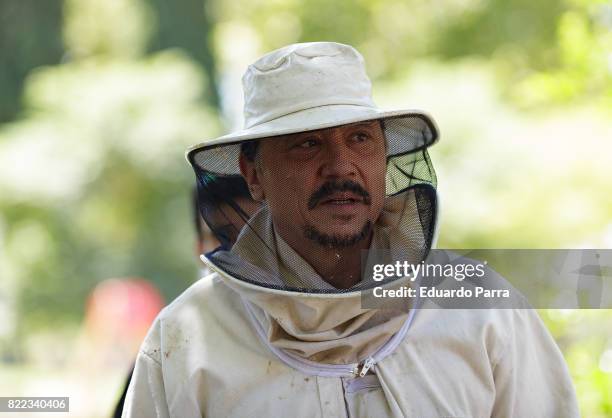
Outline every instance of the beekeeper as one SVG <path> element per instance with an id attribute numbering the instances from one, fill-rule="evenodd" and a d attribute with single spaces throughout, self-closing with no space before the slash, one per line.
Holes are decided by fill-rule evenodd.
<path id="1" fill-rule="evenodd" d="M 362 296 L 376 285 L 367 272 L 373 260 L 421 262 L 428 256 L 436 235 L 437 198 L 435 173 L 426 149 L 438 139 L 437 127 L 428 115 L 414 110 L 384 111 L 375 106 L 361 55 L 351 46 L 328 42 L 289 45 L 266 55 L 249 66 L 243 78 L 245 129 L 192 147 L 186 155 L 194 169 L 201 194 L 209 178 L 244 178 L 253 202 L 245 206 L 223 203 L 246 222 L 234 245 L 208 254 L 205 261 L 215 273 L 198 281 L 161 312 L 142 345 L 126 401 L 124 417 L 455 417 L 579 417 L 574 389 L 560 351 L 535 312 L 526 303 L 515 309 L 437 309 L 410 298 L 376 307 L 364 307 Z M 393 287 L 407 278 L 396 278 L 385 285 Z M 214 232 L 215 219 L 206 219 Z"/>

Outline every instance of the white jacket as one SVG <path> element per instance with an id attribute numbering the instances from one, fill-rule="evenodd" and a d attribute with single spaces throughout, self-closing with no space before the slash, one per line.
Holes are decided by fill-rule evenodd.
<path id="1" fill-rule="evenodd" d="M 305 417 L 412 417 L 417 418 L 466 417 L 514 417 L 559 418 L 579 416 L 574 389 L 561 353 L 534 310 L 527 309 L 414 309 L 393 348 L 377 358 L 369 373 L 361 377 L 310 362 L 291 367 L 278 357 L 259 335 L 239 293 L 227 285 L 217 272 L 196 283 L 160 313 L 141 347 L 124 408 L 123 417 Z"/>

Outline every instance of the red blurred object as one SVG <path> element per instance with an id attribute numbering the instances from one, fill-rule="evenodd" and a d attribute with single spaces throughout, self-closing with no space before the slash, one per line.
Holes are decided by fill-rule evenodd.
<path id="1" fill-rule="evenodd" d="M 139 345 L 157 315 L 164 305 L 164 300 L 160 292 L 153 284 L 142 278 L 125 278 L 121 279 L 107 279 L 97 285 L 89 296 L 86 307 L 85 324 L 87 332 L 93 339 L 111 340 L 125 347 L 131 347 Z"/>

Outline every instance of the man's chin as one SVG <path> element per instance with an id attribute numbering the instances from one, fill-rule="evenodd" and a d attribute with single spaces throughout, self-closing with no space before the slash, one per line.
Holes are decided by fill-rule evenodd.
<path id="1" fill-rule="evenodd" d="M 349 248 L 360 243 L 370 236 L 372 229 L 372 225 L 371 221 L 366 221 L 361 229 L 357 229 L 352 226 L 347 225 L 339 227 L 333 227 L 326 229 L 318 228 L 312 225 L 305 226 L 304 234 L 307 239 L 311 240 L 324 247 L 340 249 L 345 248 Z"/>
<path id="2" fill-rule="evenodd" d="M 307 224 L 329 235 L 352 235 L 360 233 L 363 227 L 370 219 L 370 214 L 365 212 L 361 213 L 334 213 L 326 212 L 324 213 L 315 213 L 306 220 Z"/>

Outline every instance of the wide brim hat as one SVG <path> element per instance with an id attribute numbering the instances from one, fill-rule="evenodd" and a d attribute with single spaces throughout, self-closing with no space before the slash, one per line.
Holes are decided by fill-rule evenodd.
<path id="1" fill-rule="evenodd" d="M 421 110 L 385 110 L 378 108 L 372 100 L 370 79 L 366 75 L 363 57 L 351 46 L 330 42 L 318 42 L 291 45 L 268 54 L 249 66 L 243 78 L 244 100 L 244 129 L 202 142 L 189 148 L 186 153 L 187 160 L 195 167 L 209 173 L 228 176 L 239 175 L 240 144 L 247 141 L 278 138 L 295 133 L 318 130 L 367 121 L 381 120 L 387 143 L 387 156 L 392 157 L 418 151 L 431 145 L 438 140 L 438 130 L 432 118 Z"/>

